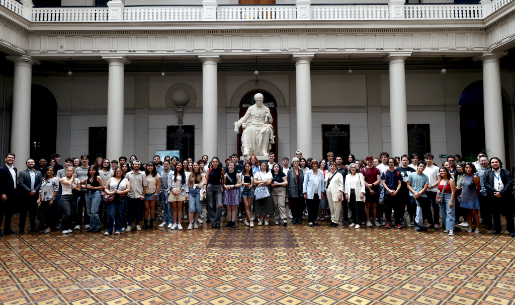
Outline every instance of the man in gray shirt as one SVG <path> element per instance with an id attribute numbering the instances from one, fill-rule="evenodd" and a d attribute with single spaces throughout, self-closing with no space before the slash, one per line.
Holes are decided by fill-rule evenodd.
<path id="1" fill-rule="evenodd" d="M 81 188 L 79 192 L 78 205 L 75 222 L 75 230 L 80 230 L 83 223 L 82 218 L 83 213 L 84 215 L 85 230 L 89 228 L 90 219 L 88 214 L 86 210 L 85 197 L 87 190 L 85 186 L 86 185 L 81 182 L 87 180 L 88 173 L 89 167 L 89 157 L 87 154 L 83 154 L 80 158 L 81 162 L 81 166 L 76 168 L 75 172 L 77 177 L 81 183 Z"/>
<path id="2" fill-rule="evenodd" d="M 140 221 L 141 223 L 141 211 L 143 204 L 146 191 L 147 182 L 145 172 L 140 171 L 141 162 L 137 160 L 133 162 L 133 170 L 126 175 L 126 179 L 130 182 L 130 190 L 128 194 L 128 201 L 127 226 L 126 230 L 127 232 L 131 230 L 132 221 L 136 218 L 136 230 L 141 231 Z"/>

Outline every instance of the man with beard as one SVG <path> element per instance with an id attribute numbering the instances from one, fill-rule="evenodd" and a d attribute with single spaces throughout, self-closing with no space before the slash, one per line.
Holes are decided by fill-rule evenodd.
<path id="1" fill-rule="evenodd" d="M 40 171 L 35 170 L 35 161 L 29 158 L 26 162 L 27 169 L 20 172 L 18 179 L 18 185 L 20 188 L 21 206 L 19 226 L 19 233 L 24 235 L 25 231 L 26 215 L 28 211 L 30 214 L 29 220 L 32 232 L 37 232 L 36 221 L 36 216 L 38 208 L 37 202 L 39 191 L 42 181 L 42 175 Z"/>

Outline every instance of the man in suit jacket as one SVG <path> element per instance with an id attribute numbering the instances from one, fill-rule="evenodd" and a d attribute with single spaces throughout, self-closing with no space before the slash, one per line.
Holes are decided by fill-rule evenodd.
<path id="1" fill-rule="evenodd" d="M 487 194 L 488 202 L 491 207 L 494 223 L 494 230 L 491 234 L 500 234 L 502 229 L 501 224 L 500 215 L 504 214 L 506 219 L 507 229 L 511 237 L 515 237 L 513 210 L 513 188 L 514 184 L 512 176 L 510 172 L 501 168 L 502 166 L 502 161 L 496 157 L 490 159 L 490 168 L 492 169 L 485 174 L 485 187 Z"/>
<path id="2" fill-rule="evenodd" d="M 35 161 L 31 159 L 26 160 L 27 169 L 20 172 L 18 179 L 19 194 L 21 201 L 21 206 L 19 230 L 20 235 L 25 233 L 26 213 L 30 212 L 30 224 L 32 233 L 37 231 L 37 230 L 35 221 L 38 207 L 37 202 L 42 181 L 42 172 L 35 170 Z"/>
<path id="3" fill-rule="evenodd" d="M 11 220 L 13 212 L 13 206 L 16 202 L 17 174 L 17 169 L 13 165 L 16 156 L 12 153 L 7 153 L 5 160 L 5 165 L 0 168 L 0 226 L 5 215 L 4 233 L 0 232 L 0 236 L 3 236 L 5 232 L 5 234 L 16 233 L 11 227 Z"/>

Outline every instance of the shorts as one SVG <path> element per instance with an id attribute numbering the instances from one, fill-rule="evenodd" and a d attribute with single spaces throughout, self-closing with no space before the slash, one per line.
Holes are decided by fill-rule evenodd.
<path id="1" fill-rule="evenodd" d="M 151 194 L 145 194 L 144 199 L 145 200 L 150 200 L 157 199 L 157 194 L 153 193 Z"/>
<path id="2" fill-rule="evenodd" d="M 370 203 L 378 203 L 379 201 L 379 189 L 378 191 L 374 191 L 374 194 L 372 195 L 369 190 L 370 189 L 366 188 L 365 201 L 365 202 Z"/>
<path id="3" fill-rule="evenodd" d="M 184 201 L 186 200 L 185 196 L 181 194 L 177 195 L 175 195 L 170 191 L 168 199 L 169 202 Z M 181 191 L 181 189 L 179 188 L 174 188 L 172 189 L 176 192 Z"/>
<path id="4" fill-rule="evenodd" d="M 247 198 L 251 197 L 250 198 L 254 197 L 254 193 L 253 189 L 250 189 L 246 192 L 242 192 L 241 197 L 243 198 Z"/>

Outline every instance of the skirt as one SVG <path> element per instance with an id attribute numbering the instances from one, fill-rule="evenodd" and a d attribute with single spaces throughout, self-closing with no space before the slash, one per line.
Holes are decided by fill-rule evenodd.
<path id="1" fill-rule="evenodd" d="M 273 214 L 275 210 L 273 201 L 272 196 L 268 196 L 268 197 L 257 200 L 255 200 L 255 211 L 254 211 L 256 215 L 266 215 Z"/>
<path id="2" fill-rule="evenodd" d="M 145 200 L 150 200 L 157 199 L 157 195 L 154 193 L 150 194 L 145 194 L 144 199 Z"/>
<path id="3" fill-rule="evenodd" d="M 466 202 L 463 200 L 461 200 L 460 205 L 461 208 L 470 209 L 474 209 L 479 210 L 480 208 L 479 200 L 477 199 L 474 201 L 470 201 Z"/>
<path id="4" fill-rule="evenodd" d="M 170 191 L 168 199 L 169 202 L 184 201 L 185 201 L 185 196 L 181 194 L 177 195 L 175 195 Z M 174 188 L 172 189 L 176 192 L 181 191 L 181 189 L 179 188 Z"/>
<path id="5" fill-rule="evenodd" d="M 327 199 L 320 199 L 319 205 L 319 209 L 330 209 L 329 204 Z"/>
<path id="6" fill-rule="evenodd" d="M 233 188 L 229 190 L 225 190 L 223 194 L 223 201 L 225 205 L 239 205 L 239 201 L 238 190 L 237 188 Z"/>

